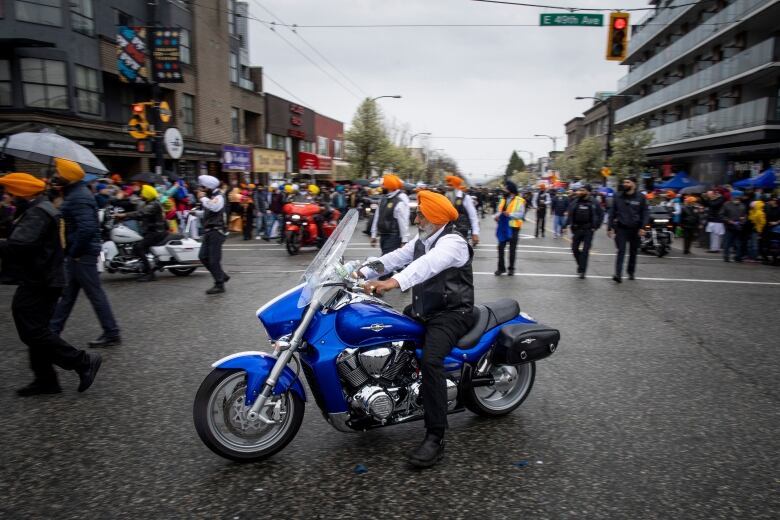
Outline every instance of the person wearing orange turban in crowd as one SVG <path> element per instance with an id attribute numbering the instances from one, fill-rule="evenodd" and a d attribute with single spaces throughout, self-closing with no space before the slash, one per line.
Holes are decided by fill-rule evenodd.
<path id="1" fill-rule="evenodd" d="M 412 290 L 412 304 L 405 309 L 404 313 L 425 325 L 425 334 L 421 364 L 422 376 L 422 395 L 426 433 L 424 440 L 409 456 L 409 463 L 419 467 L 432 466 L 442 458 L 444 449 L 444 436 L 447 425 L 447 399 L 444 360 L 458 340 L 473 327 L 474 294 L 472 265 L 473 251 L 465 239 L 454 227 L 459 213 L 446 196 L 426 190 L 418 192 L 419 209 L 415 220 L 420 234 L 404 246 L 384 255 L 371 265 L 376 269 L 362 268 L 355 276 L 369 278 L 364 287 L 366 294 L 382 294 L 393 289 Z M 386 280 L 375 280 L 381 275 L 401 268 L 405 269 Z"/>
<path id="2" fill-rule="evenodd" d="M 382 254 L 386 254 L 409 242 L 409 225 L 410 217 L 408 196 L 403 190 L 403 181 L 395 175 L 388 174 L 383 177 L 382 184 L 385 193 L 382 197 L 371 226 L 371 246 L 376 247 L 378 237 Z"/>
<path id="3" fill-rule="evenodd" d="M 12 316 L 20 339 L 29 348 L 30 364 L 35 378 L 32 383 L 16 391 L 22 397 L 44 394 L 53 394 L 62 392 L 54 365 L 64 369 L 76 371 L 80 378 L 79 392 L 83 392 L 91 386 L 102 362 L 100 354 L 86 352 L 75 348 L 50 329 L 49 324 L 65 284 L 63 241 L 60 226 L 60 214 L 44 193 L 47 185 L 44 181 L 26 173 L 11 173 L 0 178 L 0 184 L 8 194 L 15 197 L 16 219 L 9 238 L 0 242 L 0 253 L 3 259 L 4 274 L 9 275 L 11 279 L 5 281 L 18 285 L 11 304 Z"/>
<path id="4" fill-rule="evenodd" d="M 476 209 L 472 198 L 466 191 L 466 186 L 463 180 L 459 176 L 450 175 L 445 177 L 445 181 L 448 186 L 446 194 L 447 197 L 459 213 L 458 219 L 456 221 L 456 228 L 465 238 L 471 238 L 473 246 L 479 244 L 480 227 Z"/>

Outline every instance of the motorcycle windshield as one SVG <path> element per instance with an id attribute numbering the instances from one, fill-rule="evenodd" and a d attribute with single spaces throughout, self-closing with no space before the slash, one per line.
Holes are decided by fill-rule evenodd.
<path id="1" fill-rule="evenodd" d="M 303 275 L 302 280 L 305 284 L 297 305 L 299 309 L 309 304 L 318 285 L 333 277 L 341 277 L 343 273 L 336 272 L 336 267 L 340 266 L 340 261 L 351 239 L 358 222 L 359 216 L 357 209 L 350 209 L 320 250 Z"/>

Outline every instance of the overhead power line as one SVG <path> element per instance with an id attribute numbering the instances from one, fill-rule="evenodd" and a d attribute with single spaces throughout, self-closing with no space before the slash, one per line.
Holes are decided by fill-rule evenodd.
<path id="1" fill-rule="evenodd" d="M 491 3 L 509 5 L 521 7 L 527 7 L 551 9 L 570 11 L 570 12 L 585 11 L 603 12 L 620 11 L 625 12 L 640 11 L 655 10 L 657 7 L 631 8 L 606 8 L 584 7 L 575 7 L 557 6 L 542 4 L 535 4 L 519 2 L 515 2 L 504 0 L 471 0 L 476 2 Z M 668 6 L 665 8 L 674 9 L 689 6 L 696 4 L 698 2 L 690 2 L 690 3 L 673 6 Z"/>

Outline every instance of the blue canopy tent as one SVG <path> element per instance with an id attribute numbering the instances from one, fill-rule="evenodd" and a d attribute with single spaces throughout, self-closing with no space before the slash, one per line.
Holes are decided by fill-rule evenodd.
<path id="1" fill-rule="evenodd" d="M 750 188 L 773 189 L 777 184 L 776 176 L 773 168 L 769 168 L 755 178 L 744 179 L 733 183 L 733 187 L 740 188 Z"/>
<path id="2" fill-rule="evenodd" d="M 680 190 L 688 187 L 695 186 L 697 183 L 689 178 L 687 172 L 682 171 L 675 174 L 673 178 L 663 183 L 654 186 L 659 189 L 663 189 Z"/>

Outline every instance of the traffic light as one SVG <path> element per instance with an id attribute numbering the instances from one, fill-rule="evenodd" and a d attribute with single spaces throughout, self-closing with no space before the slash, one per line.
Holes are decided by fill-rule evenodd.
<path id="1" fill-rule="evenodd" d="M 132 104 L 132 111 L 134 115 L 139 115 L 145 117 L 146 104 L 144 103 L 136 103 Z"/>
<path id="2" fill-rule="evenodd" d="M 147 153 L 152 151 L 152 147 L 150 141 L 141 139 L 136 141 L 136 147 L 137 151 L 143 153 Z"/>
<path id="3" fill-rule="evenodd" d="M 610 21 L 608 31 L 608 35 L 606 59 L 612 61 L 623 61 L 626 57 L 628 49 L 628 31 L 630 14 L 625 12 L 614 12 L 610 14 Z"/>
<path id="4" fill-rule="evenodd" d="M 601 175 L 605 177 L 609 177 L 611 174 L 612 173 L 610 168 L 605 166 L 601 168 Z"/>
<path id="5" fill-rule="evenodd" d="M 146 116 L 146 108 L 154 104 L 150 102 L 132 103 L 131 108 L 132 114 L 127 126 L 127 131 L 134 139 L 143 139 L 155 134 L 154 131 L 150 129 L 150 124 Z"/>

